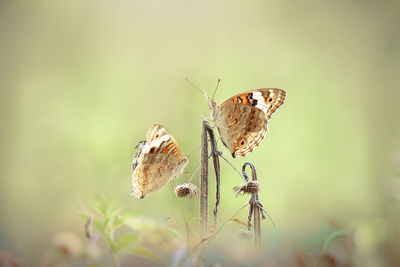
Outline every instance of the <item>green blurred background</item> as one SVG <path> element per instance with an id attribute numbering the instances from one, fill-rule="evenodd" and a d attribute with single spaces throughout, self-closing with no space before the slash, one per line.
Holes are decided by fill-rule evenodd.
<path id="1" fill-rule="evenodd" d="M 399 262 L 400 238 L 399 208 L 400 194 L 400 109 L 399 105 L 400 25 L 400 1 L 217 1 L 46 1 L 0 1 L 0 100 L 1 120 L 0 249 L 10 251 L 24 262 L 39 264 L 58 232 L 67 231 L 75 233 L 83 240 L 83 221 L 77 213 L 82 202 L 96 193 L 128 210 L 156 220 L 162 220 L 174 213 L 170 226 L 183 232 L 177 210 L 197 210 L 198 200 L 177 200 L 169 185 L 141 200 L 131 198 L 131 162 L 136 142 L 144 140 L 148 128 L 155 123 L 162 124 L 176 137 L 184 154 L 194 150 L 200 145 L 201 119 L 209 114 L 205 99 L 186 82 L 185 77 L 211 94 L 219 77 L 222 81 L 215 98 L 219 104 L 234 94 L 254 88 L 275 87 L 284 89 L 288 94 L 285 103 L 272 117 L 266 139 L 249 157 L 230 160 L 238 169 L 246 160 L 255 163 L 262 186 L 259 198 L 277 223 L 277 231 L 266 221 L 262 223 L 263 241 L 273 254 L 291 258 L 294 251 L 319 250 L 330 228 L 344 229 L 352 232 L 352 264 L 360 266 L 394 266 Z M 221 221 L 247 202 L 247 197 L 235 197 L 231 188 L 243 182 L 228 165 L 222 162 L 222 180 Z M 189 173 L 199 166 L 199 150 L 190 155 Z M 238 226 L 234 225 L 223 230 L 227 234 L 234 232 Z M 229 152 L 221 144 L 220 148 L 229 159 Z M 185 181 L 190 174 L 185 174 L 176 183 Z M 215 242 L 223 247 L 223 238 Z M 193 222 L 193 231 L 197 231 L 197 224 Z"/>

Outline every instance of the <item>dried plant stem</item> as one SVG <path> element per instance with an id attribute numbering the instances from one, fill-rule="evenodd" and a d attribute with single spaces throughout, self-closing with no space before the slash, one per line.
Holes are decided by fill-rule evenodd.
<path id="1" fill-rule="evenodd" d="M 111 254 L 111 255 L 113 266 L 114 267 L 119 267 L 119 264 L 117 259 L 114 253 Z"/>
<path id="2" fill-rule="evenodd" d="M 260 209 L 262 208 L 257 204 L 259 203 L 259 199 L 258 192 L 256 193 L 252 193 L 251 196 L 249 203 L 250 203 L 249 218 L 248 216 L 249 221 L 248 222 L 250 228 L 251 226 L 251 220 L 252 216 L 254 216 L 254 220 L 253 224 L 254 230 L 255 242 L 256 246 L 261 246 L 261 231 L 260 222 L 261 220 L 260 216 L 262 211 Z M 245 171 L 246 167 L 246 166 L 250 166 L 252 173 L 252 179 L 253 181 L 257 181 L 257 175 L 255 167 L 252 163 L 248 162 L 247 162 L 243 164 L 242 171 L 243 176 L 248 179 L 248 177 Z"/>
<path id="3" fill-rule="evenodd" d="M 219 155 L 222 154 L 218 152 L 217 142 L 213 131 L 212 128 L 207 125 L 207 131 L 210 138 L 211 148 L 212 153 L 214 170 L 216 179 L 216 197 L 215 204 L 213 212 L 214 219 L 213 224 L 213 231 L 216 229 L 217 225 L 218 211 L 218 207 L 220 200 L 220 170 Z"/>
<path id="4" fill-rule="evenodd" d="M 200 238 L 202 239 L 206 237 L 208 230 L 208 138 L 207 140 L 208 134 L 207 132 L 208 122 L 204 119 L 202 124 L 201 143 L 201 158 L 200 191 Z"/>
<path id="5" fill-rule="evenodd" d="M 261 244 L 261 233 L 260 220 L 261 222 L 260 215 L 260 209 L 257 204 L 256 206 L 255 203 L 254 205 L 255 201 L 252 201 L 252 204 L 254 208 L 254 226 L 255 240 L 255 244 L 258 246 L 262 245 Z M 258 193 L 256 194 L 252 194 L 251 198 L 254 200 L 258 201 Z"/>
<path id="6" fill-rule="evenodd" d="M 201 171 L 200 194 L 200 229 L 201 227 L 200 235 L 203 239 L 208 233 L 208 158 L 209 160 L 208 151 L 208 137 L 210 138 L 211 150 L 211 155 L 213 159 L 213 164 L 216 180 L 216 197 L 215 204 L 213 212 L 214 219 L 213 224 L 213 230 L 215 230 L 217 226 L 218 211 L 218 207 L 220 200 L 220 165 L 219 158 L 220 152 L 218 151 L 217 142 L 215 135 L 212 129 L 206 120 L 203 121 L 201 144 Z"/>

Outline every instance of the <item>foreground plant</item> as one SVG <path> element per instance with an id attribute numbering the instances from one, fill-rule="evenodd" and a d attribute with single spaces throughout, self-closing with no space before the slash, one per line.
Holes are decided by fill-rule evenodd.
<path id="1" fill-rule="evenodd" d="M 84 228 L 86 236 L 88 240 L 88 249 L 96 248 L 104 255 L 110 258 L 113 266 L 118 266 L 122 258 L 131 255 L 136 255 L 160 262 L 164 262 L 164 260 L 154 252 L 142 245 L 145 240 L 151 242 L 155 240 L 162 240 L 159 235 L 167 235 L 169 239 L 177 238 L 180 239 L 178 234 L 173 230 L 159 223 L 152 220 L 139 217 L 131 214 L 125 213 L 119 208 L 108 203 L 101 198 L 97 198 L 91 205 L 91 210 L 83 207 L 79 214 L 86 220 Z M 87 258 L 88 264 L 94 259 Z M 157 234 L 157 238 L 153 237 Z M 96 264 L 91 266 L 97 266 Z"/>

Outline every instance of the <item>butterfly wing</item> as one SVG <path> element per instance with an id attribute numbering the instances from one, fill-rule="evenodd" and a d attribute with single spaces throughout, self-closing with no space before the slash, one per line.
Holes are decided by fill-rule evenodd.
<path id="1" fill-rule="evenodd" d="M 168 181 L 180 175 L 188 163 L 188 157 L 182 157 L 179 146 L 175 139 L 165 128 L 160 125 L 153 125 L 149 130 L 147 134 L 147 139 L 140 152 L 135 160 L 135 166 L 132 178 L 132 182 L 133 190 L 132 195 L 142 199 L 144 197 L 149 193 L 157 190 L 161 187 Z"/>
<path id="2" fill-rule="evenodd" d="M 231 152 L 233 157 L 241 157 L 246 155 L 253 151 L 265 138 L 267 131 L 268 123 L 271 116 L 279 106 L 283 104 L 286 94 L 284 90 L 273 88 L 262 88 L 248 91 L 234 96 L 225 101 L 218 109 L 216 120 L 216 125 L 220 134 L 221 139 L 223 143 Z"/>

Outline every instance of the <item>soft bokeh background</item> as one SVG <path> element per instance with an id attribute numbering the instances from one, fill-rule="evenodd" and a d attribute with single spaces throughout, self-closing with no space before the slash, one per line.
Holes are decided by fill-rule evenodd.
<path id="1" fill-rule="evenodd" d="M 131 187 L 131 162 L 136 142 L 144 139 L 148 128 L 155 123 L 163 124 L 178 140 L 184 154 L 199 147 L 201 119 L 209 113 L 205 99 L 186 82 L 185 77 L 211 94 L 219 77 L 221 82 L 216 98 L 218 103 L 239 92 L 259 87 L 277 87 L 288 91 L 285 103 L 272 117 L 266 139 L 249 157 L 230 160 L 238 169 L 246 160 L 255 163 L 262 184 L 261 201 L 277 222 L 277 231 L 266 221 L 262 224 L 263 242 L 276 262 L 301 265 L 302 257 L 317 258 L 325 237 L 334 229 L 343 229 L 353 233 L 349 251 L 332 252 L 343 266 L 394 266 L 399 263 L 400 139 L 399 74 L 400 66 L 399 1 L 95 1 L 0 1 L 0 98 L 1 120 L 0 249 L 9 251 L 23 262 L 38 265 L 58 233 L 68 230 L 83 239 L 83 219 L 77 214 L 81 204 L 96 193 L 130 211 L 159 221 L 172 216 L 168 225 L 184 233 L 179 210 L 196 211 L 191 229 L 197 233 L 197 200 L 177 200 L 168 185 L 143 200 L 133 199 L 129 194 Z M 242 182 L 227 164 L 222 163 L 222 195 L 220 219 L 224 220 L 247 201 L 247 197 L 234 197 L 232 187 Z M 215 244 L 224 250 L 227 240 L 222 237 L 234 234 L 239 225 L 233 224 L 225 227 Z M 192 154 L 187 170 L 192 173 L 199 165 L 199 150 Z M 228 158 L 229 152 L 221 145 L 221 149 Z M 211 260 L 222 256 L 210 254 Z M 246 221 L 246 213 L 238 217 Z M 178 182 L 189 178 L 187 173 Z"/>

